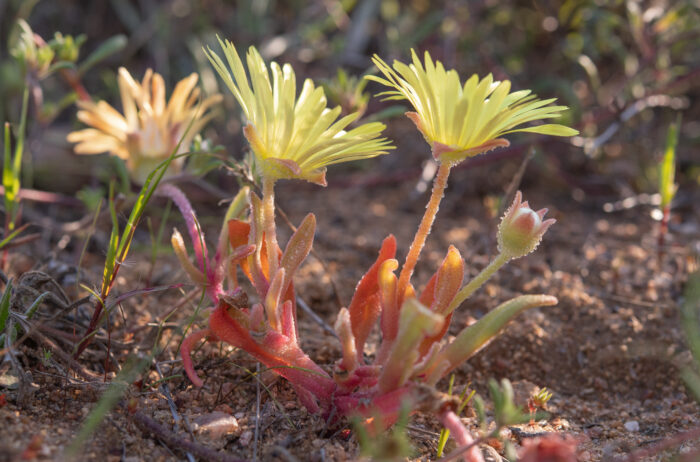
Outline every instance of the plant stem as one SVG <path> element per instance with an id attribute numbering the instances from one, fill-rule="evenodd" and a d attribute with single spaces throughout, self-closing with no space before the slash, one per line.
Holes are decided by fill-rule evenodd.
<path id="1" fill-rule="evenodd" d="M 439 418 L 446 429 L 453 434 L 453 436 L 460 447 L 465 449 L 464 460 L 468 462 L 484 462 L 484 460 L 479 449 L 477 440 L 475 440 L 454 411 L 447 410 L 440 413 Z"/>
<path id="2" fill-rule="evenodd" d="M 426 211 L 415 235 L 399 277 L 397 295 L 399 308 L 401 306 L 407 289 L 409 285 L 411 276 L 418 260 L 423 247 L 430 232 L 446 188 L 450 171 L 453 165 L 450 161 L 441 163 L 434 181 L 431 197 L 426 207 Z"/>
<path id="3" fill-rule="evenodd" d="M 664 251 L 665 239 L 668 232 L 668 226 L 670 218 L 670 204 L 666 204 L 662 210 L 663 214 L 662 219 L 660 223 L 659 232 L 657 243 L 658 251 L 658 258 L 660 259 L 664 256 Z"/>
<path id="4" fill-rule="evenodd" d="M 497 271 L 503 266 L 510 261 L 510 257 L 502 253 L 501 253 L 485 268 L 473 279 L 459 291 L 449 306 L 444 314 L 446 315 L 452 312 L 463 302 L 467 299 L 479 288 Z"/>
<path id="5" fill-rule="evenodd" d="M 275 217 L 274 190 L 275 181 L 273 178 L 263 177 L 263 216 L 265 239 L 269 269 L 268 280 L 271 281 L 278 268 L 278 257 L 277 252 L 278 246 L 276 234 Z"/>

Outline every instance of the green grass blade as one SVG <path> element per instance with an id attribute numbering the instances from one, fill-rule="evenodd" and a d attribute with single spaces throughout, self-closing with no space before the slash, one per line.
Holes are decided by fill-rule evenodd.
<path id="1" fill-rule="evenodd" d="M 690 351 L 697 366 L 700 368 L 700 321 L 699 317 L 700 313 L 700 271 L 695 271 L 689 275 L 684 294 L 685 299 L 681 307 L 681 321 L 688 345 Z"/>
<path id="2" fill-rule="evenodd" d="M 26 224 L 21 226 L 17 228 L 5 237 L 0 241 L 0 250 L 1 250 L 6 246 L 19 234 L 23 231 L 28 228 L 30 224 L 28 223 Z"/>
<path id="3" fill-rule="evenodd" d="M 27 119 L 29 89 L 25 88 L 23 96 L 23 102 L 19 129 L 17 135 L 17 143 L 15 148 L 15 152 L 13 170 L 13 175 L 15 176 L 17 183 L 17 189 L 19 189 L 19 175 L 21 168 L 22 160 L 22 156 L 24 149 L 25 136 Z"/>
<path id="4" fill-rule="evenodd" d="M 78 74 L 82 76 L 92 67 L 109 56 L 118 52 L 125 48 L 128 41 L 126 37 L 122 34 L 111 37 L 105 41 L 84 60 L 80 63 L 78 70 Z"/>
<path id="5" fill-rule="evenodd" d="M 126 392 L 129 385 L 135 381 L 151 362 L 152 358 L 149 357 L 145 358 L 131 359 L 122 369 L 109 386 L 96 405 L 85 420 L 78 434 L 65 451 L 68 460 L 74 460 L 89 438 L 97 429 L 100 424 L 105 418 L 107 414 L 111 411 Z"/>
<path id="6" fill-rule="evenodd" d="M 10 125 L 7 121 L 4 125 L 4 148 L 3 171 L 2 179 L 4 190 L 4 200 L 6 217 L 6 221 L 9 223 L 12 213 L 14 196 L 12 184 L 11 150 L 10 137 Z"/>
<path id="7" fill-rule="evenodd" d="M 119 245 L 119 231 L 118 220 L 115 207 L 114 198 L 114 184 L 113 181 L 110 185 L 109 200 L 109 208 L 112 221 L 112 229 L 108 246 L 103 273 L 103 279 L 101 293 L 104 297 L 108 294 L 114 275 L 116 264 L 117 253 Z"/>
<path id="8" fill-rule="evenodd" d="M 676 191 L 675 178 L 675 166 L 676 148 L 678 141 L 678 134 L 681 121 L 681 117 L 679 113 L 677 121 L 669 126 L 663 160 L 660 165 L 659 180 L 659 189 L 661 197 L 661 208 L 663 209 L 671 204 Z"/>
<path id="9" fill-rule="evenodd" d="M 10 298 L 12 290 L 12 280 L 9 280 L 7 284 L 4 292 L 0 301 L 0 333 L 5 331 L 6 324 L 9 317 L 10 305 Z"/>

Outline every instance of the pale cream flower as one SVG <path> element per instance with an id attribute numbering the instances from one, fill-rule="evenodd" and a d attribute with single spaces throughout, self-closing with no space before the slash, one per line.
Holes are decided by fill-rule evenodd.
<path id="1" fill-rule="evenodd" d="M 222 99 L 220 94 L 210 96 L 199 103 L 200 91 L 197 87 L 198 75 L 193 73 L 178 83 L 166 104 L 165 84 L 161 75 L 148 69 L 141 83 L 136 82 L 123 66 L 119 70 L 118 81 L 124 116 L 105 101 L 81 101 L 77 103 L 80 109 L 76 117 L 84 123 L 92 127 L 70 133 L 67 138 L 69 142 L 76 143 L 75 150 L 76 154 L 97 154 L 106 152 L 124 159 L 134 181 L 142 184 L 156 167 L 171 155 L 180 142 L 178 154 L 188 151 L 193 138 L 214 115 L 209 109 Z M 173 160 L 166 175 L 172 175 L 181 172 L 185 157 L 179 157 Z"/>

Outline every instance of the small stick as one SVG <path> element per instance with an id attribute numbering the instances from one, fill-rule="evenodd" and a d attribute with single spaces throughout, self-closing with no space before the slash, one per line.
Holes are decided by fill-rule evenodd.
<path id="1" fill-rule="evenodd" d="M 663 440 L 649 447 L 643 449 L 639 449 L 625 456 L 615 458 L 613 462 L 636 462 L 657 454 L 665 450 L 679 445 L 686 441 L 697 439 L 700 435 L 700 427 L 696 427 L 692 429 L 675 435 L 669 438 Z"/>
<path id="2" fill-rule="evenodd" d="M 172 432 L 156 421 L 137 411 L 132 413 L 127 411 L 127 415 L 142 431 L 150 433 L 154 435 L 166 444 L 173 447 L 178 448 L 202 460 L 222 462 L 246 462 L 245 460 L 230 456 L 224 453 L 221 453 L 206 447 L 195 442 L 183 439 L 178 435 Z M 123 403 L 121 407 L 126 407 Z"/>
<path id="3" fill-rule="evenodd" d="M 253 457 L 253 461 L 257 461 L 258 444 L 259 438 L 260 416 L 261 395 L 260 388 L 260 380 L 256 380 L 256 415 L 255 419 L 254 440 Z M 260 371 L 260 365 L 259 361 L 256 365 L 256 377 L 259 377 Z"/>
<path id="4" fill-rule="evenodd" d="M 181 419 L 176 406 L 173 400 L 167 384 L 164 380 L 164 375 L 163 375 L 158 362 L 154 361 L 156 370 L 161 380 L 163 380 L 161 383 L 161 388 L 164 395 L 169 405 L 174 422 L 177 428 Z M 190 462 L 194 462 L 194 458 L 192 454 L 187 451 L 186 454 L 187 458 Z"/>
<path id="5" fill-rule="evenodd" d="M 535 151 L 532 147 L 524 157 L 518 170 L 512 179 L 503 197 L 504 198 L 500 205 L 497 216 L 498 217 L 502 216 L 507 206 L 512 203 L 515 193 L 519 188 L 526 169 L 530 161 L 534 158 Z"/>
<path id="6" fill-rule="evenodd" d="M 68 354 L 61 349 L 58 345 L 49 338 L 40 333 L 38 329 L 36 329 L 31 325 L 23 327 L 28 327 L 27 332 L 29 336 L 40 343 L 44 344 L 48 347 L 58 356 L 64 361 L 77 373 L 85 379 L 89 381 L 99 379 L 100 375 L 94 373 L 86 369 Z"/>
<path id="7" fill-rule="evenodd" d="M 337 338 L 338 337 L 334 329 L 329 325 L 309 307 L 304 300 L 297 296 L 296 300 L 299 307 L 327 332 Z"/>

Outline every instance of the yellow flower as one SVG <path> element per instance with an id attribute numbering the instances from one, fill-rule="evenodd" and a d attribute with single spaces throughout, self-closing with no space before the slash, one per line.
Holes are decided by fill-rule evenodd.
<path id="1" fill-rule="evenodd" d="M 510 93 L 510 81 L 494 82 L 491 74 L 482 79 L 473 74 L 463 86 L 455 69 L 446 71 L 440 61 L 433 62 L 429 53 L 425 51 L 425 65 L 421 63 L 416 53 L 412 50 L 413 63 L 409 65 L 395 61 L 392 69 L 376 54 L 372 60 L 386 78 L 371 76 L 366 77 L 394 89 L 383 93 L 393 100 L 407 99 L 413 106 L 416 112 L 410 112 L 406 114 L 414 122 L 432 148 L 435 158 L 442 161 L 457 162 L 498 147 L 510 145 L 508 141 L 499 137 L 509 133 L 520 131 L 562 136 L 571 136 L 577 134 L 576 130 L 557 124 L 546 124 L 524 128 L 514 128 L 526 122 L 559 117 L 560 112 L 568 108 L 564 106 L 549 106 L 556 99 L 540 100 L 528 90 Z"/>
<path id="2" fill-rule="evenodd" d="M 249 142 L 262 175 L 270 179 L 299 178 L 325 186 L 325 169 L 327 165 L 378 156 L 393 148 L 387 139 L 379 137 L 386 125 L 377 122 L 364 124 L 345 132 L 346 127 L 358 118 L 359 114 L 354 113 L 337 120 L 341 111 L 340 107 L 328 109 L 326 97 L 321 87 L 316 87 L 310 79 L 305 80 L 298 98 L 294 71 L 289 64 L 279 65 L 275 62 L 270 63 L 270 71 L 254 46 L 249 48 L 246 58 L 250 83 L 242 62 L 232 42 L 219 40 L 228 64 L 228 69 L 222 59 L 210 49 L 207 54 L 212 64 L 240 104 L 247 120 L 244 133 Z"/>
<path id="3" fill-rule="evenodd" d="M 77 143 L 74 150 L 78 154 L 96 154 L 108 152 L 125 160 L 134 182 L 142 184 L 156 167 L 170 156 L 181 140 L 178 154 L 188 151 L 193 138 L 214 115 L 206 110 L 222 99 L 221 95 L 213 95 L 198 104 L 200 90 L 196 86 L 199 77 L 195 72 L 179 82 L 175 87 L 170 99 L 166 104 L 164 79 L 149 68 L 140 84 L 136 82 L 125 68 L 119 68 L 118 81 L 124 116 L 105 101 L 94 102 L 90 101 L 77 103 L 81 110 L 77 114 L 78 119 L 92 127 L 70 133 L 67 138 L 69 142 Z M 184 156 L 173 160 L 166 174 L 172 175 L 180 172 L 184 163 Z"/>

